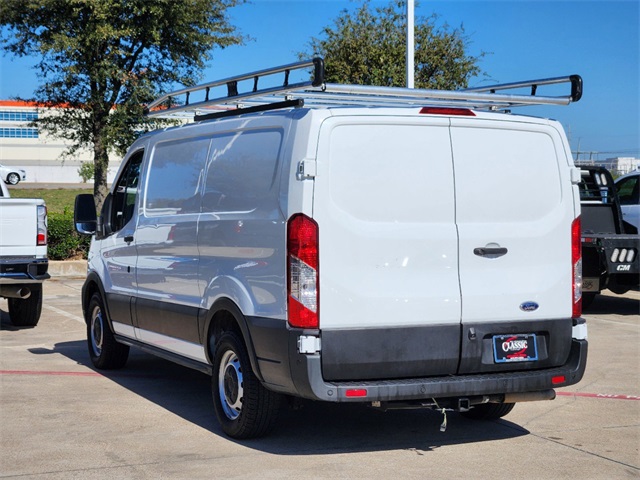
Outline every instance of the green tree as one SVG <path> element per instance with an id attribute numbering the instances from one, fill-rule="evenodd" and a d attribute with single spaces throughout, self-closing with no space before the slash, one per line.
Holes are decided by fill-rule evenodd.
<path id="1" fill-rule="evenodd" d="M 406 86 L 406 1 L 393 0 L 386 6 L 370 10 L 370 0 L 365 0 L 360 8 L 351 13 L 345 9 L 334 21 L 334 25 L 325 27 L 322 31 L 322 38 L 313 38 L 310 42 L 312 54 L 322 56 L 325 60 L 327 82 L 383 86 Z M 415 87 L 420 88 L 443 89 L 455 89 L 467 87 L 470 78 L 483 73 L 477 63 L 486 54 L 482 53 L 474 57 L 467 53 L 470 41 L 463 27 L 452 29 L 446 24 L 438 26 L 438 15 L 415 18 Z M 301 53 L 300 57 L 308 58 L 310 53 Z"/>
<path id="2" fill-rule="evenodd" d="M 1 0 L 0 5 L 0 23 L 3 27 L 0 44 L 5 51 L 17 56 L 37 55 L 40 59 L 36 67 L 41 82 L 32 99 L 44 106 L 62 106 L 55 115 L 41 115 L 37 125 L 50 135 L 70 141 L 69 156 L 82 148 L 92 148 L 95 171 L 94 198 L 99 209 L 107 193 L 108 152 L 113 151 L 122 154 L 134 138 L 144 131 L 154 128 L 158 121 L 143 117 L 144 105 L 174 84 L 190 85 L 194 83 L 214 47 L 222 47 L 242 43 L 243 39 L 226 18 L 227 9 L 245 0 Z"/>

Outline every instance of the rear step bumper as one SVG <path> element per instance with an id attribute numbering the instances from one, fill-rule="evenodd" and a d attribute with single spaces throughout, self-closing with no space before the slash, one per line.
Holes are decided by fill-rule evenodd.
<path id="1" fill-rule="evenodd" d="M 298 361 L 291 365 L 297 391 L 302 397 L 333 402 L 361 402 L 413 400 L 450 397 L 465 397 L 478 395 L 507 394 L 540 391 L 572 385 L 580 381 L 585 371 L 588 346 L 587 340 L 573 340 L 568 362 L 563 366 L 540 370 L 487 374 L 457 375 L 439 377 L 417 378 L 394 380 L 364 381 L 326 382 L 322 378 L 320 355 L 299 356 Z M 358 390 L 358 396 L 348 396 L 347 391 L 351 394 Z"/>

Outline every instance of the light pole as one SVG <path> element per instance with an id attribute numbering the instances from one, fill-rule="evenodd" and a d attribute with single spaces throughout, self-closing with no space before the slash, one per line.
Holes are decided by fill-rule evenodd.
<path id="1" fill-rule="evenodd" d="M 407 0 L 407 31 L 406 64 L 406 68 L 407 88 L 414 88 L 414 11 L 414 0 Z"/>

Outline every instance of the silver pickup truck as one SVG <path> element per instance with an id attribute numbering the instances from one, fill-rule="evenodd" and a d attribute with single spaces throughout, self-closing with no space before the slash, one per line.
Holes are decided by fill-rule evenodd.
<path id="1" fill-rule="evenodd" d="M 47 240 L 47 209 L 43 199 L 33 199 L 11 198 L 7 188 L 0 180 L 0 297 L 7 299 L 10 321 L 14 326 L 36 326 L 39 320 L 42 307 L 42 282 L 50 277 L 48 273 Z"/>

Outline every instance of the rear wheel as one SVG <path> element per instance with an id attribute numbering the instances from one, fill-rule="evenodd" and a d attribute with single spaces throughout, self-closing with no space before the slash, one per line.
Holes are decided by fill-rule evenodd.
<path id="1" fill-rule="evenodd" d="M 483 404 L 477 405 L 467 412 L 461 412 L 465 417 L 477 420 L 488 420 L 497 419 L 505 416 L 513 410 L 515 403 L 487 403 Z"/>
<path id="2" fill-rule="evenodd" d="M 216 344 L 213 368 L 212 383 L 212 392 L 216 416 L 225 434 L 233 438 L 240 439 L 254 438 L 265 435 L 274 427 L 277 420 L 281 402 L 281 396 L 264 388 L 251 369 L 250 361 L 243 342 L 235 332 L 224 332 Z"/>
<path id="3" fill-rule="evenodd" d="M 95 367 L 101 369 L 118 369 L 123 367 L 127 363 L 129 352 L 129 346 L 118 343 L 115 339 L 107 320 L 103 302 L 100 293 L 94 293 L 89 304 L 89 316 L 87 324 L 87 332 L 88 348 L 91 360 Z"/>
<path id="4" fill-rule="evenodd" d="M 29 297 L 24 299 L 12 298 L 8 298 L 8 305 L 10 320 L 13 325 L 21 327 L 36 326 L 39 320 L 41 314 L 43 293 L 41 284 L 36 284 L 29 287 L 31 293 Z"/>

